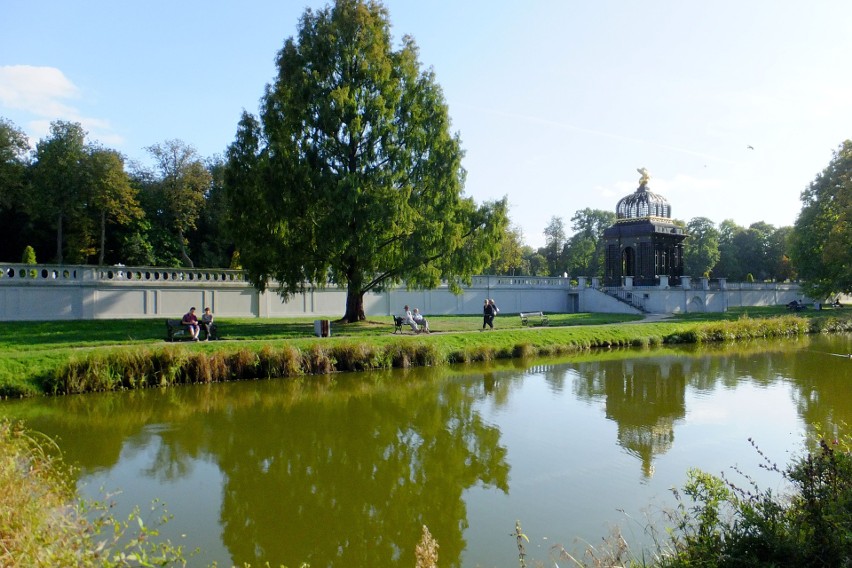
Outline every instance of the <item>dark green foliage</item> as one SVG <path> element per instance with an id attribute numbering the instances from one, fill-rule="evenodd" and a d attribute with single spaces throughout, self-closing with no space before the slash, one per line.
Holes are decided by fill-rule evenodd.
<path id="1" fill-rule="evenodd" d="M 454 288 L 490 264 L 497 254 L 507 221 L 506 200 L 479 206 L 463 194 L 464 174 L 460 139 L 451 133 L 448 110 L 432 70 L 421 70 L 415 41 L 406 36 L 398 50 L 392 49 L 388 11 L 378 1 L 340 0 L 318 11 L 306 10 L 296 37 L 287 40 L 277 59 L 278 74 L 265 91 L 259 120 L 246 113 L 240 122 L 235 142 L 228 148 L 225 181 L 232 231 L 242 264 L 257 287 L 264 288 L 270 278 L 281 285 L 278 291 L 285 296 L 301 291 L 305 282 L 325 283 L 330 280 L 348 288 L 345 322 L 364 321 L 363 297 L 366 292 L 404 281 L 413 288 L 434 288 L 444 279 Z"/>
<path id="2" fill-rule="evenodd" d="M 852 140 L 846 140 L 835 153 L 832 160 L 801 195 L 802 209 L 797 219 L 790 239 L 792 246 L 792 260 L 800 275 L 805 281 L 804 286 L 807 294 L 816 299 L 826 299 L 837 293 L 852 293 L 852 203 Z"/>
<path id="3" fill-rule="evenodd" d="M 689 276 L 700 277 L 714 269 L 720 258 L 719 241 L 719 232 L 710 219 L 703 217 L 698 217 L 690 220 L 687 224 L 685 229 L 687 236 L 684 242 L 684 273 Z"/>

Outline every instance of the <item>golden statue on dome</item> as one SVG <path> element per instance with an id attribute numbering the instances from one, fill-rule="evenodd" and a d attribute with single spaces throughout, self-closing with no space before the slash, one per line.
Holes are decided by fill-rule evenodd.
<path id="1" fill-rule="evenodd" d="M 637 172 L 641 174 L 640 181 L 640 186 L 647 186 L 650 179 L 649 171 L 644 167 L 641 168 L 637 168 Z"/>

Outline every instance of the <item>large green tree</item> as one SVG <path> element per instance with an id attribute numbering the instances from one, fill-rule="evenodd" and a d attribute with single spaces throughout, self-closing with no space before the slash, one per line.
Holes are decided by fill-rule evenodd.
<path id="1" fill-rule="evenodd" d="M 594 277 L 603 275 L 605 251 L 605 243 L 603 239 L 603 232 L 616 222 L 616 213 L 604 210 L 586 208 L 575 212 L 571 219 L 573 234 L 568 240 L 563 251 L 563 256 L 569 273 L 573 276 L 583 276 Z"/>
<path id="2" fill-rule="evenodd" d="M 485 272 L 487 274 L 506 275 L 525 274 L 529 274 L 529 262 L 523 258 L 523 230 L 514 224 L 506 227 L 499 251 L 489 267 Z"/>
<path id="3" fill-rule="evenodd" d="M 13 123 L 5 118 L 0 117 L 0 225 L 3 229 L 3 237 L 0 241 L 0 260 L 9 261 L 16 261 L 20 259 L 21 252 L 26 245 L 34 245 L 32 231 L 33 227 L 26 203 L 25 196 L 29 193 L 27 172 L 29 167 L 30 148 L 26 134 Z"/>
<path id="4" fill-rule="evenodd" d="M 716 265 L 712 270 L 715 277 L 720 277 L 727 278 L 733 281 L 745 279 L 745 272 L 743 269 L 736 243 L 737 237 L 746 230 L 731 219 L 725 219 L 719 225 L 719 250 L 720 256 Z"/>
<path id="5" fill-rule="evenodd" d="M 830 163 L 801 194 L 802 209 L 795 223 L 791 239 L 792 258 L 800 277 L 804 279 L 803 287 L 807 294 L 816 299 L 825 299 L 836 293 L 852 293 L 852 140 L 845 140 L 835 152 Z"/>
<path id="6" fill-rule="evenodd" d="M 33 190 L 31 194 L 30 208 L 34 216 L 43 220 L 56 230 L 56 248 L 55 263 L 64 263 L 65 235 L 66 224 L 78 222 L 85 218 L 85 210 L 88 199 L 88 190 L 85 165 L 87 160 L 88 152 L 85 139 L 86 133 L 80 124 L 66 121 L 54 121 L 50 127 L 50 136 L 37 144 L 36 153 L 36 162 L 33 168 Z"/>
<path id="7" fill-rule="evenodd" d="M 125 225 L 141 218 L 143 214 L 137 198 L 137 190 L 131 185 L 129 176 L 125 171 L 123 158 L 117 151 L 95 147 L 90 150 L 87 169 L 89 189 L 91 193 L 90 209 L 99 229 L 99 241 L 98 265 L 103 265 L 106 251 L 106 231 L 108 222 Z"/>
<path id="8" fill-rule="evenodd" d="M 27 155 L 30 149 L 26 134 L 10 121 L 0 117 L 0 207 L 10 207 L 18 200 L 24 187 L 26 170 L 28 166 Z"/>
<path id="9" fill-rule="evenodd" d="M 720 235 L 713 222 L 705 217 L 697 217 L 691 219 L 686 226 L 687 237 L 684 244 L 684 265 L 686 274 L 696 277 L 700 277 L 709 274 L 720 258 L 719 241 Z"/>
<path id="10" fill-rule="evenodd" d="M 154 201 L 158 204 L 156 220 L 160 222 L 164 233 L 172 234 L 179 250 L 182 262 L 187 266 L 194 267 L 194 263 L 188 253 L 188 244 L 187 235 L 196 229 L 200 214 L 205 204 L 205 197 L 211 186 L 212 176 L 205 166 L 194 147 L 176 139 L 172 139 L 146 148 L 155 161 L 156 169 L 152 174 L 153 183 L 148 186 L 153 190 Z"/>
<path id="11" fill-rule="evenodd" d="M 229 198 L 233 232 L 242 263 L 254 284 L 262 290 L 274 278 L 284 296 L 303 290 L 306 282 L 321 284 L 331 281 L 348 287 L 344 321 L 364 320 L 363 297 L 366 292 L 404 281 L 411 287 L 435 287 L 444 279 L 454 288 L 490 264 L 498 250 L 507 221 L 505 200 L 479 206 L 463 194 L 464 171 L 459 136 L 451 134 L 447 107 L 432 70 L 422 70 L 413 38 L 405 37 L 398 51 L 392 48 L 388 10 L 378 2 L 369 0 L 339 0 L 319 11 L 306 10 L 300 22 L 297 37 L 288 39 L 277 57 L 277 76 L 262 98 L 260 120 L 244 112 L 235 141 L 227 151 L 226 190 Z"/>
<path id="12" fill-rule="evenodd" d="M 564 221 L 561 217 L 554 215 L 544 230 L 545 240 L 545 246 L 538 251 L 547 259 L 548 273 L 549 276 L 557 276 L 562 274 L 566 268 L 564 263 L 563 250 L 566 243 L 566 234 Z"/>

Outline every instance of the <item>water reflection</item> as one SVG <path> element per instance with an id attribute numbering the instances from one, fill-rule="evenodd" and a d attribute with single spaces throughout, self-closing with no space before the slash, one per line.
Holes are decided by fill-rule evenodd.
<path id="1" fill-rule="evenodd" d="M 459 564 L 468 519 L 462 493 L 475 484 L 507 492 L 509 467 L 497 427 L 484 423 L 473 407 L 476 390 L 461 382 L 447 381 L 436 387 L 433 370 L 418 370 L 405 374 L 373 374 L 369 383 L 353 375 L 328 380 L 280 381 L 181 388 L 169 390 L 72 397 L 21 405 L 32 427 L 61 438 L 66 458 L 82 467 L 82 475 L 113 467 L 124 456 L 155 448 L 141 474 L 164 484 L 193 475 L 193 465 L 212 458 L 224 474 L 220 520 L 223 542 L 235 561 L 255 564 L 270 559 L 292 565 L 305 561 L 315 566 L 413 566 L 413 546 L 419 539 L 422 525 L 428 525 L 449 565 Z"/>
<path id="2" fill-rule="evenodd" d="M 849 336 L 777 342 L 757 342 L 733 348 L 611 352 L 560 360 L 514 361 L 461 369 L 425 369 L 284 381 L 264 381 L 3 403 L 0 411 L 57 438 L 68 462 L 78 465 L 81 483 L 95 479 L 128 488 L 153 483 L 155 493 L 193 483 L 218 515 L 213 536 L 229 557 L 215 556 L 219 564 L 309 563 L 313 566 L 409 566 L 424 523 L 440 543 L 441 566 L 489 564 L 492 559 L 475 555 L 490 548 L 503 566 L 513 557 L 508 530 L 490 530 L 490 521 L 499 516 L 510 530 L 515 518 L 542 519 L 568 539 L 587 529 L 586 537 L 603 534 L 598 519 L 585 514 L 559 525 L 550 515 L 572 517 L 571 511 L 558 509 L 565 501 L 575 510 L 604 506 L 598 516 L 604 520 L 638 492 L 626 470 L 633 469 L 652 490 L 661 457 L 675 452 L 690 420 L 690 401 L 738 391 L 745 382 L 758 390 L 753 413 L 759 414 L 762 393 L 785 396 L 807 430 L 841 432 L 852 416 L 852 360 L 831 355 L 851 352 Z M 179 491 L 166 502 L 191 535 L 202 527 L 191 492 Z M 675 484 L 696 457 L 686 452 L 658 482 L 666 488 Z M 731 466 L 738 456 L 721 456 Z"/>

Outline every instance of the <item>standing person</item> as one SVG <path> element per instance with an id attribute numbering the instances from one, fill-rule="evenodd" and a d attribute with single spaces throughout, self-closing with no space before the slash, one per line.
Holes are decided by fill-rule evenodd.
<path id="1" fill-rule="evenodd" d="M 492 322 L 494 317 L 499 314 L 499 309 L 496 305 L 495 301 L 492 297 L 492 299 L 488 300 L 492 307 Z"/>
<path id="2" fill-rule="evenodd" d="M 485 330 L 487 324 L 493 331 L 493 322 L 494 314 L 493 307 L 489 300 L 485 299 L 484 303 L 483 312 L 484 316 L 482 330 Z"/>
<path id="3" fill-rule="evenodd" d="M 197 318 L 195 314 L 196 307 L 191 307 L 188 313 L 183 316 L 181 323 L 187 327 L 191 335 L 192 341 L 199 341 L 199 336 L 200 329 Z"/>
<path id="4" fill-rule="evenodd" d="M 214 317 L 211 311 L 211 307 L 205 307 L 202 316 L 201 321 L 201 325 L 204 329 L 206 333 L 205 341 L 209 341 L 209 340 L 213 334 L 214 325 L 213 324 Z"/>
<path id="5" fill-rule="evenodd" d="M 422 331 L 424 331 L 429 334 L 430 332 L 426 318 L 420 313 L 418 308 L 414 308 L 413 313 L 413 319 L 416 324 L 422 328 Z"/>

